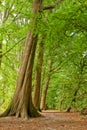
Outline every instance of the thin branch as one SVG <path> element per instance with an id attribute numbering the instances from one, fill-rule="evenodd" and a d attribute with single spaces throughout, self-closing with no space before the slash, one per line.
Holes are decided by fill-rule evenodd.
<path id="1" fill-rule="evenodd" d="M 3 56 L 5 55 L 9 52 L 17 45 L 27 37 L 24 37 L 21 39 L 13 46 L 5 52 L 1 55 Z"/>
<path id="2" fill-rule="evenodd" d="M 43 10 L 47 10 L 55 8 L 61 1 L 62 0 L 57 0 L 54 4 L 49 6 L 43 7 Z"/>

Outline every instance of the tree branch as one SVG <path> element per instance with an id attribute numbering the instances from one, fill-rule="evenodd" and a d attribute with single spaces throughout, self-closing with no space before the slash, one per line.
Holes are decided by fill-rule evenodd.
<path id="1" fill-rule="evenodd" d="M 61 1 L 62 0 L 57 0 L 54 4 L 49 6 L 43 7 L 43 10 L 47 10 L 55 8 Z"/>
<path id="2" fill-rule="evenodd" d="M 4 56 L 5 55 L 9 52 L 17 45 L 27 37 L 24 37 L 21 39 L 9 49 L 5 52 L 1 55 Z"/>

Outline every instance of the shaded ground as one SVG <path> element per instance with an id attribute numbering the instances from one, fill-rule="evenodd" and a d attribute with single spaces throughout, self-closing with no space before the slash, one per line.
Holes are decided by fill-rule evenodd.
<path id="1" fill-rule="evenodd" d="M 50 110 L 48 111 L 41 112 L 43 113 L 41 114 L 45 117 L 33 118 L 31 118 L 27 121 L 25 121 L 19 118 L 12 117 L 0 118 L 0 130 L 87 130 L 87 118 L 84 118 L 84 119 L 78 115 L 80 114 L 78 113 L 59 113 L 58 111 L 54 111 Z"/>

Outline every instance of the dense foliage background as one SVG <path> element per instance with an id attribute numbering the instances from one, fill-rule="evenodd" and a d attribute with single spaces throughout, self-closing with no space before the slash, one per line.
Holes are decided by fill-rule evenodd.
<path id="1" fill-rule="evenodd" d="M 49 87 L 47 95 L 47 107 L 51 109 L 59 109 L 61 110 L 66 109 L 70 106 L 77 109 L 81 110 L 82 108 L 87 107 L 87 0 L 65 0 L 60 3 L 55 9 L 51 10 L 45 11 L 41 15 L 37 16 L 42 19 L 38 21 L 37 31 L 34 33 L 39 33 L 39 39 L 44 34 L 44 54 L 42 74 L 42 79 L 41 88 L 43 90 L 46 79 L 48 75 L 49 65 L 50 61 L 52 61 L 52 67 L 50 73 L 50 78 Z M 16 83 L 17 77 L 20 67 L 22 58 L 23 50 L 24 49 L 26 36 L 29 30 L 33 26 L 30 26 L 30 17 L 32 16 L 31 12 L 32 6 L 32 0 L 28 1 L 28 0 L 23 1 L 21 0 L 16 1 L 12 0 L 1 0 L 0 3 L 0 110 L 4 110 L 9 103 L 12 97 L 15 90 Z M 52 4 L 56 0 L 44 0 L 44 5 Z M 37 59 L 38 49 L 38 45 L 37 47 L 34 70 L 35 68 Z M 40 42 L 38 39 L 38 44 Z"/>

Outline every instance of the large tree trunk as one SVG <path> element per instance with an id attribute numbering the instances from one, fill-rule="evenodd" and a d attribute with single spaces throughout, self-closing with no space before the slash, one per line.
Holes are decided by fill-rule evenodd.
<path id="1" fill-rule="evenodd" d="M 37 21 L 36 14 L 37 16 L 42 5 L 42 0 L 34 0 L 33 9 L 33 19 L 32 17 L 31 22 L 33 22 L 33 28 L 29 33 L 27 37 L 25 49 L 23 57 L 23 59 L 19 75 L 18 79 L 17 84 L 16 90 L 13 98 L 8 108 L 7 109 L 1 116 L 11 116 L 16 115 L 18 117 L 26 118 L 34 116 L 35 118 L 35 116 L 39 116 L 40 115 L 34 107 L 32 103 L 31 93 L 32 89 L 31 91 L 32 83 L 32 74 L 34 59 L 35 53 L 37 42 L 38 35 L 35 35 L 34 31 L 35 31 L 37 25 Z"/>
<path id="2" fill-rule="evenodd" d="M 33 100 L 35 108 L 38 110 L 40 110 L 40 93 L 41 79 L 42 66 L 43 60 L 43 41 L 41 41 L 39 45 L 38 54 L 36 68 L 36 72 L 35 79 L 34 92 L 34 96 Z"/>
<path id="3" fill-rule="evenodd" d="M 46 109 L 46 98 L 47 92 L 49 85 L 50 78 L 50 74 L 52 67 L 53 62 L 51 60 L 50 62 L 48 70 L 48 73 L 45 84 L 42 94 L 41 105 L 41 109 L 44 110 Z"/>

